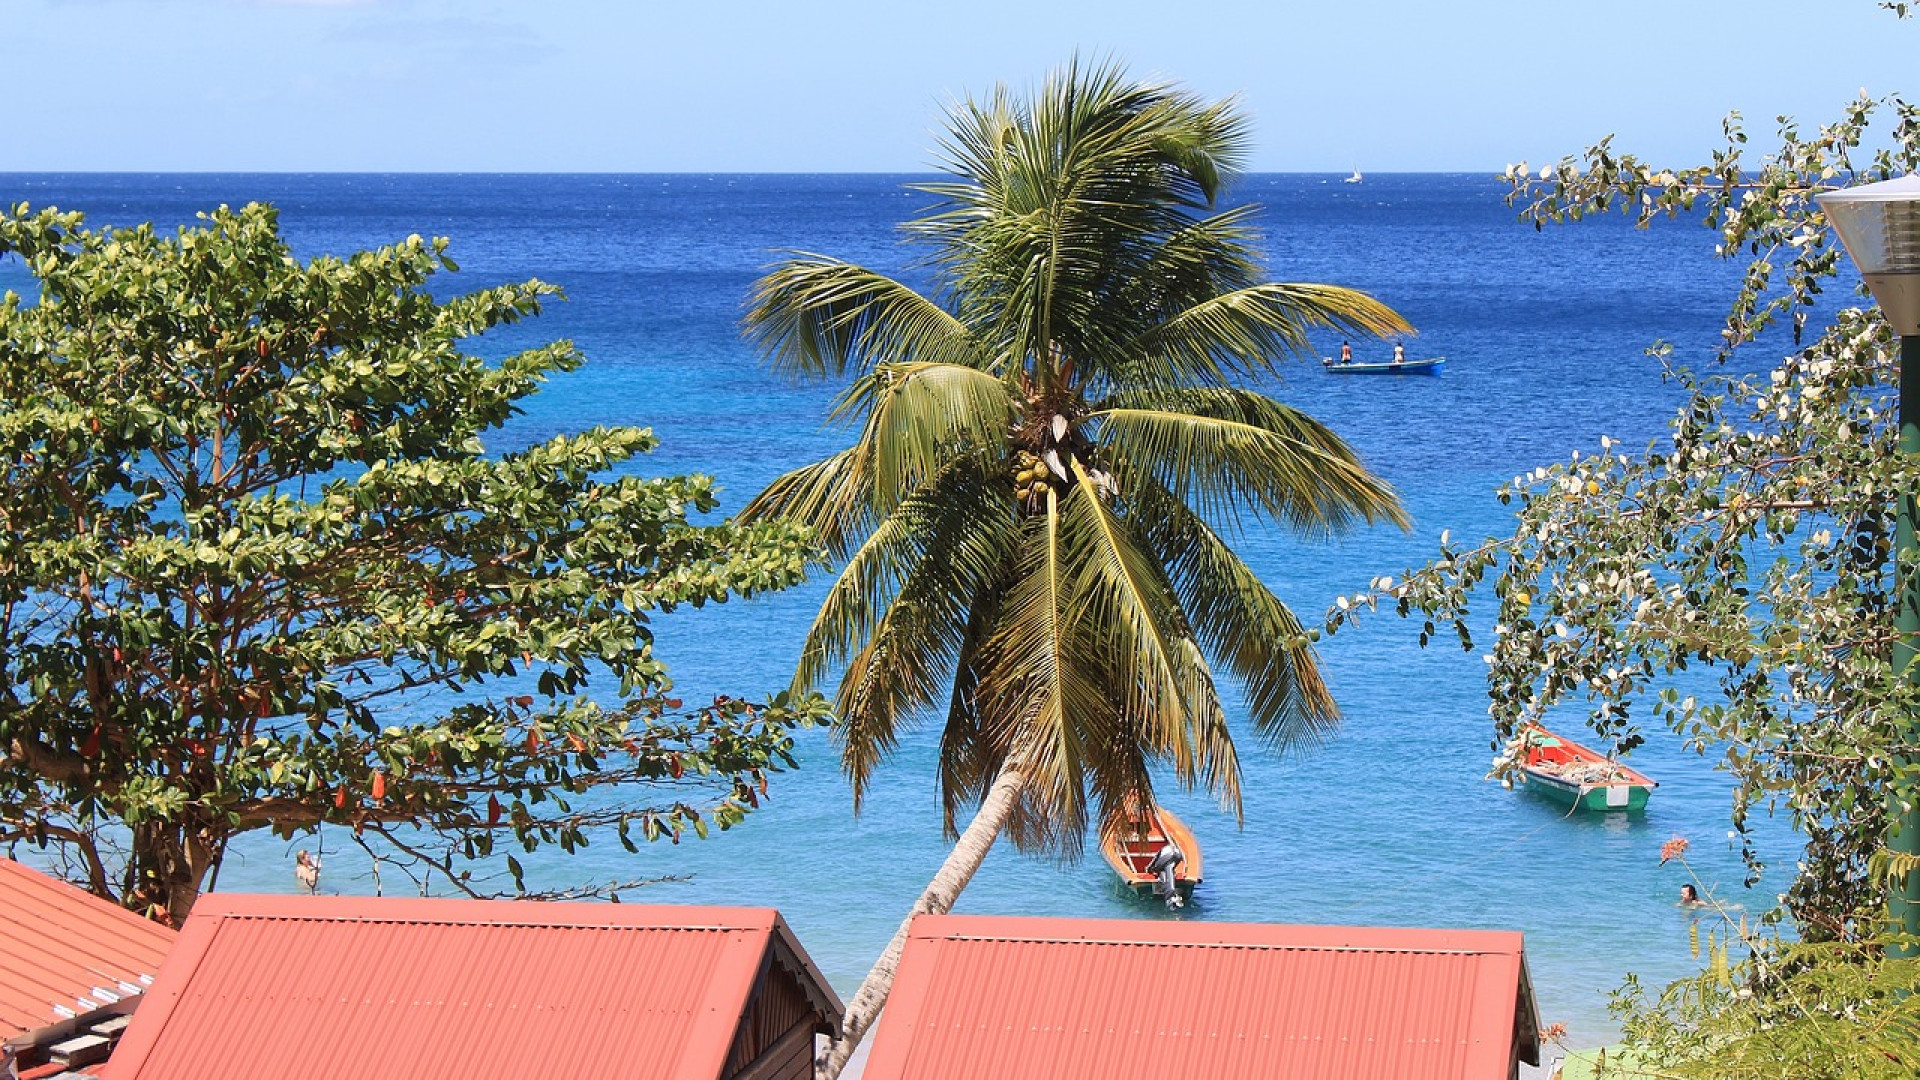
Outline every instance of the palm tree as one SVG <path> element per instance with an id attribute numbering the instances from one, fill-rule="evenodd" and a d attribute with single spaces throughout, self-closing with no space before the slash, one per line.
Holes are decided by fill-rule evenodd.
<path id="1" fill-rule="evenodd" d="M 860 427 L 854 446 L 777 479 L 745 509 L 747 518 L 805 520 L 844 569 L 812 623 L 793 682 L 811 688 L 840 670 L 837 735 L 856 804 L 907 724 L 945 703 L 938 782 L 949 836 L 965 807 L 979 808 L 913 913 L 947 911 L 1002 831 L 1023 851 L 1077 855 L 1090 822 L 1113 831 L 1152 796 L 1155 766 L 1189 788 L 1202 785 L 1238 814 L 1242 795 L 1234 741 L 1214 686 L 1216 664 L 1243 683 L 1251 726 L 1282 749 L 1321 736 L 1338 717 L 1301 625 L 1224 542 L 1247 519 L 1280 522 L 1309 537 L 1380 519 L 1407 524 L 1396 498 L 1330 430 L 1294 409 L 1237 384 L 1306 349 L 1310 329 L 1379 336 L 1411 331 L 1397 314 L 1361 293 L 1327 285 L 1262 283 L 1251 245 L 1250 207 L 1211 211 L 1245 144 L 1244 121 L 1232 102 L 1208 103 L 1171 85 L 1131 81 L 1117 66 L 1072 63 L 1026 102 L 1003 89 L 952 112 L 945 181 L 918 187 L 937 201 L 907 232 L 930 246 L 938 300 L 860 266 L 816 255 L 796 255 L 756 283 L 745 329 L 775 367 L 804 376 L 855 374 L 833 414 Z M 834 1078 L 883 1005 L 906 933 L 905 922 L 848 1009 L 845 1033 L 820 1061 L 820 1075 Z"/>

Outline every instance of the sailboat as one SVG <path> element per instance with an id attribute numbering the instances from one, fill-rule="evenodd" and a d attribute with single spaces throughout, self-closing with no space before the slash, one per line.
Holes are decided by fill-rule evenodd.
<path id="1" fill-rule="evenodd" d="M 1344 182 L 1350 184 L 1357 184 L 1363 182 L 1363 176 L 1359 169 L 1356 167 L 1350 176 L 1345 178 Z"/>

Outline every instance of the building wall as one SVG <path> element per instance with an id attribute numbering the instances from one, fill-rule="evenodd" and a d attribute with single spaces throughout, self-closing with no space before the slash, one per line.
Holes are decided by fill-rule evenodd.
<path id="1" fill-rule="evenodd" d="M 768 959 L 731 1048 L 723 1075 L 728 1080 L 810 1080 L 812 1072 L 813 1031 L 823 1023 L 792 974 Z"/>

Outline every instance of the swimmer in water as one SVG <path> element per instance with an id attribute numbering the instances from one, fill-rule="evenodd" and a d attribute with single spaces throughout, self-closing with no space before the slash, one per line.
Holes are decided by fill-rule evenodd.
<path id="1" fill-rule="evenodd" d="M 1704 907 L 1709 906 L 1707 901 L 1702 898 L 1692 883 L 1682 884 L 1680 891 L 1680 902 L 1683 907 Z"/>

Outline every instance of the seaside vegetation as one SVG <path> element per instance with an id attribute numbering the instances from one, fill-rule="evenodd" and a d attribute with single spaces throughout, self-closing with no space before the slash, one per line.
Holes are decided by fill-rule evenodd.
<path id="1" fill-rule="evenodd" d="M 1829 189 L 1910 174 L 1920 163 L 1920 110 L 1899 97 L 1861 96 L 1812 132 L 1783 116 L 1776 149 L 1756 158 L 1738 113 L 1725 122 L 1725 144 L 1703 165 L 1668 169 L 1615 150 L 1608 139 L 1556 164 L 1509 169 L 1510 200 L 1536 228 L 1621 211 L 1645 227 L 1673 218 L 1717 231 L 1717 256 L 1747 262 L 1712 364 L 1762 348 L 1792 350 L 1754 374 L 1688 369 L 1665 343 L 1648 350 L 1687 393 L 1664 442 L 1633 449 L 1600 435 L 1597 446 L 1518 477 L 1497 496 L 1516 510 L 1512 534 L 1474 542 L 1444 537 L 1436 562 L 1373 586 L 1326 613 L 1329 632 L 1380 606 L 1422 623 L 1422 642 L 1440 636 L 1486 652 L 1497 774 L 1512 776 L 1517 726 L 1560 706 L 1585 705 L 1587 726 L 1619 752 L 1642 744 L 1649 724 L 1664 728 L 1733 777 L 1731 820 L 1754 886 L 1765 869 L 1748 832 L 1753 814 L 1784 811 L 1805 843 L 1777 908 L 1756 925 L 1725 919 L 1702 975 L 1652 993 L 1631 978 L 1615 1003 L 1636 1062 L 1624 1075 L 1733 1078 L 1911 1077 L 1920 1073 L 1920 958 L 1886 920 L 1891 885 L 1920 867 L 1888 846 L 1889 808 L 1920 800 L 1919 689 L 1898 670 L 1895 648 L 1895 494 L 1920 489 L 1920 463 L 1899 451 L 1897 342 L 1876 310 L 1835 306 L 1826 290 L 1848 264 L 1813 197 Z M 1690 694 L 1672 682 L 1716 680 L 1717 694 Z"/>
<path id="2" fill-rule="evenodd" d="M 951 112 L 942 182 L 915 186 L 935 204 L 904 231 L 927 248 L 934 295 L 832 257 L 798 254 L 759 280 L 745 328 L 775 367 L 802 377 L 853 376 L 833 415 L 858 431 L 850 448 L 777 479 L 742 512 L 745 520 L 808 523 L 842 570 L 807 634 L 791 689 L 799 694 L 838 674 L 836 735 L 856 803 L 908 725 L 941 715 L 938 789 L 953 852 L 908 914 L 947 911 L 1003 831 L 1020 850 L 1076 856 L 1090 826 L 1111 834 L 1153 798 L 1156 768 L 1187 788 L 1204 787 L 1237 814 L 1241 798 L 1234 732 L 1214 689 L 1218 669 L 1244 684 L 1250 729 L 1278 749 L 1310 744 L 1338 719 L 1299 622 L 1231 549 L 1242 525 L 1280 525 L 1312 539 L 1370 522 L 1407 523 L 1397 498 L 1333 432 L 1300 411 L 1240 385 L 1308 349 L 1310 330 L 1374 337 L 1412 332 L 1394 311 L 1350 288 L 1265 282 L 1253 247 L 1255 207 L 1214 208 L 1246 148 L 1245 120 L 1233 102 L 1208 102 L 1169 84 L 1133 81 L 1119 67 L 1073 62 L 1026 98 L 1002 88 Z M 835 1077 L 883 1005 L 907 930 L 905 921 L 849 1006 L 842 1035 L 821 1058 L 819 1076 Z"/>
<path id="3" fill-rule="evenodd" d="M 0 217 L 0 254 L 16 256 L 37 281 L 37 297 L 0 301 L 0 844 L 30 844 L 93 892 L 177 925 L 214 876 L 233 838 L 261 829 L 289 838 L 330 825 L 408 872 L 419 888 L 481 896 L 504 884 L 495 851 L 576 850 L 598 834 L 628 845 L 729 826 L 759 802 L 767 773 L 789 763 L 790 727 L 823 716 L 824 702 L 788 698 L 682 707 L 652 646 L 648 614 L 799 582 L 813 544 L 794 523 L 691 525 L 687 516 L 716 505 L 708 478 L 615 475 L 656 440 L 641 428 L 597 428 L 494 455 L 482 444 L 551 373 L 578 368 L 581 354 L 561 341 L 488 362 L 462 351 L 463 340 L 534 315 L 557 289 L 535 280 L 438 300 L 427 290 L 437 272 L 454 269 L 443 238 L 297 262 L 267 205 L 213 211 L 171 237 L 146 227 L 88 230 L 80 215 L 20 206 Z M 526 889 L 518 858 L 506 856 L 513 891 Z"/>

